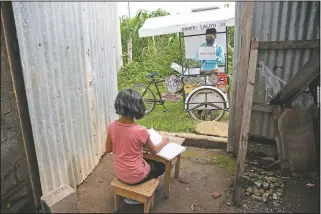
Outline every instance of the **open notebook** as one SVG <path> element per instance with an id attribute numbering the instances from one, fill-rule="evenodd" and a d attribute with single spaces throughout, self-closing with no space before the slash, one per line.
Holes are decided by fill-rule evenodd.
<path id="1" fill-rule="evenodd" d="M 186 148 L 178 144 L 169 142 L 167 145 L 165 145 L 157 155 L 164 158 L 168 160 L 172 160 L 173 159 L 177 156 L 179 155 L 186 150 Z M 148 131 L 150 135 L 150 138 L 153 144 L 156 145 L 162 142 L 162 136 L 153 129 L 149 129 Z"/>

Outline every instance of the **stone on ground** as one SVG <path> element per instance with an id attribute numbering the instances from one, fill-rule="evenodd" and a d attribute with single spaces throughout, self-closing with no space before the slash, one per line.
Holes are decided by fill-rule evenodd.
<path id="1" fill-rule="evenodd" d="M 206 135 L 214 136 L 225 137 L 227 138 L 228 134 L 228 123 L 226 122 L 208 121 L 201 121 L 197 126 L 195 131 L 199 134 Z"/>
<path id="2" fill-rule="evenodd" d="M 78 200 L 76 192 L 74 189 L 67 185 L 62 185 L 57 188 L 41 197 L 41 202 L 42 208 L 44 213 L 79 213 L 78 202 Z"/>

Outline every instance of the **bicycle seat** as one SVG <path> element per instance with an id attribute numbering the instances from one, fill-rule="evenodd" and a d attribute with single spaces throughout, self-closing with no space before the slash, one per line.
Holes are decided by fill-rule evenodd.
<path id="1" fill-rule="evenodd" d="M 159 74 L 158 72 L 155 72 L 151 74 L 147 74 L 146 77 L 149 78 L 153 78 Z"/>

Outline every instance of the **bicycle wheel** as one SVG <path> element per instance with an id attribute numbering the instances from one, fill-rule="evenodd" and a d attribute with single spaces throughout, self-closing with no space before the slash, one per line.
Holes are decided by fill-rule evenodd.
<path id="1" fill-rule="evenodd" d="M 224 97 L 218 92 L 215 90 L 211 88 L 204 88 L 195 92 L 188 98 L 187 103 L 187 110 L 194 108 L 193 110 L 188 111 L 190 116 L 195 120 L 217 121 L 219 121 L 224 115 L 226 110 L 225 110 L 227 105 L 226 105 Z M 196 106 L 206 102 L 210 102 L 217 106 L 215 107 L 208 105 L 198 106 L 200 107 L 195 108 Z"/>
<path id="2" fill-rule="evenodd" d="M 154 108 L 156 104 L 155 101 L 155 96 L 151 89 L 147 88 L 145 85 L 141 84 L 138 84 L 134 86 L 133 89 L 135 89 L 142 97 L 143 98 L 146 109 L 145 113 L 147 114 L 151 112 Z"/>

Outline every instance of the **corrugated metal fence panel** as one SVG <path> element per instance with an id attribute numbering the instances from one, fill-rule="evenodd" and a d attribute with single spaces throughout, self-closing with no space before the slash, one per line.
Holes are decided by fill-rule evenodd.
<path id="1" fill-rule="evenodd" d="M 273 41 L 296 40 L 311 40 L 320 39 L 320 2 L 289 2 L 255 2 L 252 27 L 252 37 L 260 41 Z M 288 82 L 296 73 L 309 59 L 313 54 L 315 50 L 307 49 L 302 49 L 300 50 L 260 50 L 258 54 L 258 63 L 262 61 L 266 66 L 272 70 L 273 74 L 286 82 Z M 259 112 L 253 112 L 252 115 L 250 134 L 253 135 L 274 139 L 274 126 L 273 121 L 271 118 L 271 113 Z M 265 87 L 265 82 L 257 71 L 253 102 L 256 103 L 267 103 Z M 236 7 L 236 10 L 242 11 L 242 4 L 241 7 Z M 235 47 L 240 40 L 235 39 Z"/>
<path id="2" fill-rule="evenodd" d="M 112 104 L 117 92 L 117 82 L 115 58 L 115 32 L 112 27 L 115 19 L 115 3 L 102 2 L 13 2 L 13 6 L 25 83 L 30 114 L 31 118 L 43 193 L 43 195 L 62 184 L 67 184 L 75 188 L 79 184 L 88 176 L 97 164 L 103 152 L 106 134 L 106 125 L 112 120 L 116 118 Z M 97 137 L 93 133 L 93 126 L 97 131 Z M 94 104 L 89 103 L 92 98 Z"/>

